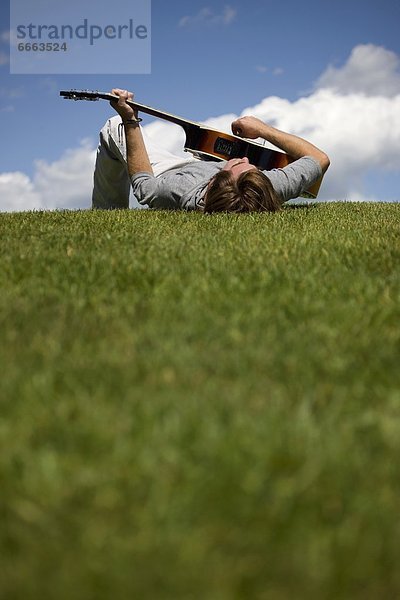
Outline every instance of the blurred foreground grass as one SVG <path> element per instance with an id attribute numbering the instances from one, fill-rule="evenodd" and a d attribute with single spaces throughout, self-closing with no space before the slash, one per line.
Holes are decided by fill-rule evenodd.
<path id="1" fill-rule="evenodd" d="M 400 597 L 400 482 L 398 461 L 400 453 L 400 204 L 334 204 L 287 208 L 278 214 L 204 216 L 199 214 L 140 211 L 21 213 L 0 215 L 1 410 L 0 415 L 0 595 L 1 599 L 47 600 L 128 598 L 229 600 L 234 599 L 338 598 L 389 599 Z"/>

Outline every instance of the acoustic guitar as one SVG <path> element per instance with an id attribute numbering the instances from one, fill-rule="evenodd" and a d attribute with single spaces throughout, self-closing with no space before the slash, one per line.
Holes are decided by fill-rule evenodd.
<path id="1" fill-rule="evenodd" d="M 256 166 L 261 170 L 270 170 L 276 168 L 283 168 L 296 159 L 280 151 L 267 148 L 260 143 L 210 128 L 200 123 L 194 122 L 154 108 L 132 101 L 126 101 L 130 106 L 137 110 L 158 118 L 171 122 L 180 126 L 184 129 L 186 136 L 184 150 L 203 160 L 228 160 L 234 158 L 248 157 L 250 163 Z M 112 94 L 86 90 L 70 90 L 68 91 L 60 91 L 60 96 L 66 99 L 96 101 L 100 99 L 111 101 L 118 101 L 118 96 Z M 322 181 L 322 177 L 301 195 L 307 198 L 316 198 Z"/>

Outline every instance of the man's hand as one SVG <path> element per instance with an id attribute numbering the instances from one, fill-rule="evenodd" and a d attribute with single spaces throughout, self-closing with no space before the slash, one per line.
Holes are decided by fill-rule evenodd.
<path id="1" fill-rule="evenodd" d="M 133 101 L 133 93 L 118 88 L 114 88 L 111 92 L 113 95 L 120 96 L 118 101 L 110 101 L 110 105 L 116 110 L 121 117 L 123 121 L 125 121 L 133 119 L 137 119 L 137 112 L 130 106 L 126 103 L 126 99 L 127 100 Z"/>
<path id="2" fill-rule="evenodd" d="M 261 132 L 265 125 L 261 120 L 255 117 L 251 116 L 244 116 L 232 122 L 231 127 L 233 134 L 243 137 L 251 139 L 255 139 L 261 136 Z"/>

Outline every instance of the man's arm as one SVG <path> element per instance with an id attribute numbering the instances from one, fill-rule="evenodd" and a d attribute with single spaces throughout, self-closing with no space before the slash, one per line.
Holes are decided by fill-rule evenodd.
<path id="1" fill-rule="evenodd" d="M 327 170 L 330 164 L 330 160 L 326 153 L 304 139 L 289 133 L 284 132 L 265 123 L 255 117 L 250 116 L 246 116 L 235 120 L 232 124 L 232 132 L 236 135 L 253 139 L 260 137 L 276 146 L 295 159 L 298 159 L 304 156 L 310 156 L 317 160 L 321 167 L 323 174 Z"/>
<path id="2" fill-rule="evenodd" d="M 112 94 L 119 96 L 118 102 L 110 102 L 111 106 L 118 112 L 122 119 L 124 126 L 126 140 L 128 172 L 130 177 L 139 172 L 147 172 L 153 174 L 153 172 L 144 142 L 139 124 L 139 122 L 132 122 L 137 120 L 137 113 L 133 108 L 126 104 L 126 100 L 133 100 L 133 94 L 117 88 L 112 90 Z"/>

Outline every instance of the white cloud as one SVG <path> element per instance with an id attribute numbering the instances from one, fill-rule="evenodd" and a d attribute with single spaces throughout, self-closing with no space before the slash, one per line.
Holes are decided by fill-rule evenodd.
<path id="1" fill-rule="evenodd" d="M 83 140 L 77 149 L 67 150 L 60 159 L 51 163 L 41 160 L 35 162 L 35 172 L 32 179 L 23 173 L 19 172 L 4 173 L 0 174 L 0 195 L 1 199 L 0 210 L 5 211 L 12 211 L 42 209 L 71 208 L 90 208 L 93 170 L 95 155 L 95 151 L 88 140 Z"/>
<path id="2" fill-rule="evenodd" d="M 208 7 L 202 8 L 199 12 L 194 15 L 184 15 L 179 21 L 178 25 L 181 27 L 203 24 L 212 25 L 228 25 L 236 18 L 237 10 L 227 5 L 223 9 L 222 13 L 218 14 Z"/>
<path id="3" fill-rule="evenodd" d="M 182 128 L 179 126 L 159 120 L 155 120 L 143 128 L 146 136 L 154 143 L 162 145 L 163 148 L 179 156 L 187 157 L 187 154 L 183 150 L 185 139 L 185 134 Z"/>
<path id="4" fill-rule="evenodd" d="M 212 117 L 206 120 L 205 123 L 208 127 L 224 132 L 231 134 L 231 122 L 237 118 L 236 114 L 231 113 L 216 117 Z"/>
<path id="5" fill-rule="evenodd" d="M 33 183 L 27 175 L 21 172 L 0 173 L 0 192 L 1 202 L 0 207 L 2 211 L 8 211 L 29 210 L 35 208 L 41 208 L 41 200 L 39 194 L 35 191 Z"/>
<path id="6" fill-rule="evenodd" d="M 370 96 L 381 96 L 392 97 L 400 94 L 400 57 L 393 52 L 382 47 L 371 44 L 357 45 L 352 51 L 348 60 L 344 66 L 340 67 L 329 66 L 317 81 L 316 88 L 329 88 L 339 93 L 344 94 L 360 93 Z"/>

